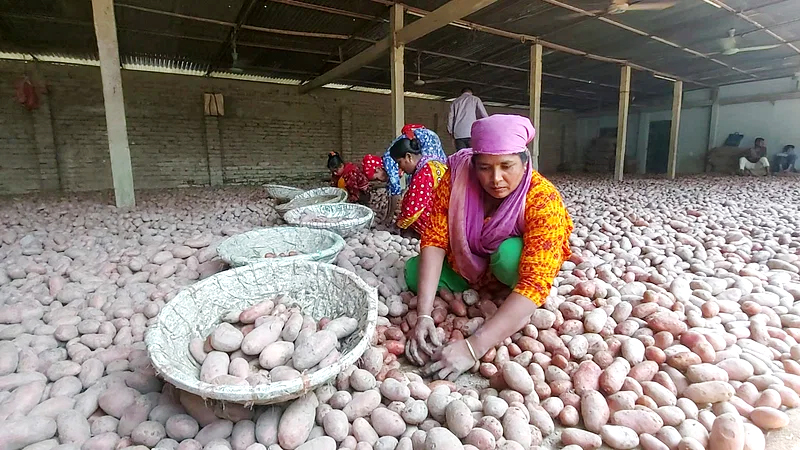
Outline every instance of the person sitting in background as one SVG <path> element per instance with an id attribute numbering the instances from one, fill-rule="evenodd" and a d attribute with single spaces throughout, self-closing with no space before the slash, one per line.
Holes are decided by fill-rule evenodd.
<path id="1" fill-rule="evenodd" d="M 422 235 L 420 255 L 408 260 L 405 266 L 405 280 L 409 289 L 418 295 L 417 319 L 406 345 L 406 354 L 412 362 L 422 366 L 430 358 L 422 373 L 436 378 L 453 380 L 470 368 L 491 349 L 529 323 L 531 314 L 545 303 L 562 263 L 571 255 L 569 240 L 574 225 L 558 191 L 552 184 L 533 169 L 526 145 L 534 138 L 535 131 L 529 119 L 519 115 L 495 115 L 475 122 L 472 128 L 473 147 L 459 151 L 448 159 L 449 168 L 435 192 L 431 208 L 430 224 Z M 493 316 L 489 318 L 467 339 L 456 340 L 442 347 L 431 315 L 438 289 L 446 289 L 452 292 L 463 292 L 471 286 L 479 287 L 493 283 L 493 279 L 513 289 Z"/>
<path id="2" fill-rule="evenodd" d="M 348 201 L 353 202 L 358 202 L 364 204 L 368 203 L 368 196 L 369 182 L 362 169 L 353 163 L 348 162 L 346 163 L 338 152 L 329 152 L 327 166 L 332 175 L 331 185 L 348 191 Z"/>
<path id="3" fill-rule="evenodd" d="M 401 177 L 403 173 L 397 163 L 392 157 L 390 151 L 393 145 L 402 139 L 416 141 L 422 156 L 432 158 L 446 164 L 447 158 L 438 135 L 434 132 L 419 124 L 407 124 L 401 129 L 401 134 L 392 141 L 382 157 L 382 164 L 379 170 L 376 160 L 378 157 L 367 155 L 362 163 L 366 175 L 369 180 L 387 181 L 387 188 L 390 198 L 388 208 L 383 217 L 383 223 L 388 226 L 392 221 L 394 215 L 401 203 L 402 195 Z M 385 176 L 385 180 L 380 179 Z"/>
<path id="4" fill-rule="evenodd" d="M 471 128 L 474 122 L 479 119 L 488 117 L 488 114 L 480 98 L 474 95 L 471 88 L 466 87 L 461 90 L 461 95 L 452 102 L 450 107 L 448 119 L 448 132 L 453 139 L 457 150 L 471 147 Z"/>
<path id="5" fill-rule="evenodd" d="M 432 196 L 447 168 L 445 164 L 434 156 L 423 154 L 419 140 L 415 139 L 409 139 L 404 137 L 396 141 L 390 148 L 390 155 L 404 173 L 410 174 L 412 178 L 410 185 L 402 200 L 401 211 L 396 223 L 400 229 L 411 229 L 422 235 L 430 222 L 430 205 Z"/>
<path id="6" fill-rule="evenodd" d="M 773 160 L 772 169 L 773 173 L 779 173 L 798 172 L 794 165 L 795 165 L 797 155 L 795 153 L 795 145 L 785 145 L 781 153 L 776 154 Z"/>
<path id="7" fill-rule="evenodd" d="M 769 171 L 770 163 L 766 157 L 767 151 L 764 138 L 755 138 L 754 147 L 748 149 L 744 156 L 739 158 L 739 169 L 738 174 L 743 175 L 748 174 L 753 176 L 753 170 L 757 169 L 761 169 L 765 171 L 765 175 L 769 175 Z"/>

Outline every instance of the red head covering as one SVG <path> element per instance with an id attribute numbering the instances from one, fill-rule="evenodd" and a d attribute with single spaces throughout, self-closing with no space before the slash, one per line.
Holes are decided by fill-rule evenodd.
<path id="1" fill-rule="evenodd" d="M 425 126 L 420 124 L 407 124 L 401 129 L 401 133 L 407 137 L 409 139 L 414 139 L 415 137 L 414 130 L 416 129 L 425 128 Z"/>
<path id="2" fill-rule="evenodd" d="M 374 176 L 377 170 L 382 167 L 382 161 L 380 157 L 373 155 L 369 154 L 364 157 L 362 161 L 362 166 L 365 174 L 370 181 Z"/>

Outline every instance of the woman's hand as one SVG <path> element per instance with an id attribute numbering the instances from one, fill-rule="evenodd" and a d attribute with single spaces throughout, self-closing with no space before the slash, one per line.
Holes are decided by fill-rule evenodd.
<path id="1" fill-rule="evenodd" d="M 445 379 L 449 381 L 454 381 L 460 375 L 474 366 L 476 362 L 473 358 L 467 346 L 466 340 L 458 340 L 441 349 L 434 354 L 430 363 L 422 369 L 423 376 L 431 376 L 438 379 Z"/>
<path id="2" fill-rule="evenodd" d="M 406 345 L 406 355 L 412 362 L 418 365 L 423 365 L 425 361 L 420 354 L 420 350 L 431 357 L 441 345 L 441 340 L 436 330 L 436 326 L 432 318 L 428 317 L 418 317 L 416 324 Z"/>

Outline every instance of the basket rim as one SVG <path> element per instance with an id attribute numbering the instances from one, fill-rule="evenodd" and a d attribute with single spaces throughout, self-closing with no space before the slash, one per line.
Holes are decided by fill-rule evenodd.
<path id="1" fill-rule="evenodd" d="M 318 196 L 327 195 L 337 195 L 341 196 L 344 195 L 344 199 L 348 198 L 347 197 L 347 191 L 338 187 L 328 186 L 319 187 L 307 190 L 297 196 L 302 196 L 301 199 L 306 198 L 310 198 Z"/>
<path id="2" fill-rule="evenodd" d="M 316 234 L 323 235 L 333 240 L 333 245 L 330 246 L 311 254 L 303 254 L 292 256 L 272 258 L 275 261 L 293 261 L 297 260 L 322 261 L 335 256 L 343 250 L 346 244 L 343 238 L 338 234 L 332 231 L 326 229 L 297 226 L 276 226 L 274 227 L 266 227 L 254 229 L 229 237 L 217 245 L 217 253 L 222 260 L 234 267 L 251 264 L 265 260 L 261 258 L 232 257 L 231 253 L 224 251 L 225 244 L 231 245 L 238 238 L 240 239 L 247 235 L 280 230 L 296 230 L 301 233 Z"/>
<path id="3" fill-rule="evenodd" d="M 363 205 L 352 203 L 331 203 L 325 204 L 312 205 L 293 209 L 286 212 L 283 217 L 285 222 L 293 226 L 316 228 L 335 231 L 345 237 L 360 230 L 368 228 L 374 219 L 374 211 L 370 208 Z M 318 209 L 331 208 L 331 207 L 359 210 L 365 214 L 359 217 L 345 219 L 338 222 L 330 223 L 300 222 L 300 218 L 304 212 Z"/>
<path id="4" fill-rule="evenodd" d="M 317 388 L 357 361 L 368 348 L 376 329 L 378 313 L 377 307 L 378 295 L 377 288 L 370 286 L 356 274 L 332 264 L 303 260 L 295 261 L 266 261 L 221 272 L 198 282 L 180 291 L 170 302 L 165 305 L 148 328 L 145 337 L 145 342 L 149 358 L 156 372 L 168 382 L 177 388 L 204 398 L 244 404 L 271 404 L 291 400 Z M 209 284 L 216 283 L 219 275 L 232 276 L 245 271 L 255 271 L 270 265 L 296 265 L 321 268 L 333 271 L 349 279 L 368 296 L 369 304 L 363 336 L 349 352 L 342 354 L 337 362 L 308 375 L 304 373 L 300 378 L 272 383 L 268 383 L 250 386 L 214 385 L 196 379 L 196 383 L 187 384 L 173 376 L 174 369 L 167 358 L 160 352 L 152 353 L 150 347 L 156 345 L 155 334 L 161 331 L 161 327 L 167 325 L 160 322 L 159 318 L 163 312 L 169 308 L 175 308 L 175 302 Z"/>

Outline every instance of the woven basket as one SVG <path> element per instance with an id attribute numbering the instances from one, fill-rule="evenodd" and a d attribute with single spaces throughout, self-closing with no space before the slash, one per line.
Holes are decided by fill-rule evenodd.
<path id="1" fill-rule="evenodd" d="M 221 259 L 233 267 L 239 267 L 244 265 L 257 263 L 265 260 L 265 254 L 270 253 L 277 254 L 295 251 L 300 254 L 293 256 L 269 258 L 273 260 L 305 260 L 332 263 L 345 245 L 344 239 L 337 234 L 327 230 L 285 226 L 260 229 L 250 231 L 230 237 L 218 245 L 217 252 Z"/>
<path id="2" fill-rule="evenodd" d="M 310 190 L 298 195 L 287 203 L 276 206 L 276 210 L 281 213 L 285 213 L 293 209 L 320 204 L 337 203 L 346 202 L 348 195 L 345 190 L 333 187 L 325 187 Z"/>
<path id="3" fill-rule="evenodd" d="M 272 184 L 267 184 L 262 187 L 264 187 L 269 197 L 274 199 L 280 202 L 287 202 L 306 191 L 299 188 L 287 186 Z"/>
<path id="4" fill-rule="evenodd" d="M 377 318 L 377 291 L 353 273 L 333 265 L 307 261 L 267 261 L 219 273 L 192 285 L 179 293 L 165 306 L 147 331 L 145 341 L 153 367 L 165 380 L 180 389 L 207 398 L 243 404 L 268 404 L 289 401 L 317 388 L 357 361 L 368 347 L 375 330 Z M 279 294 L 287 295 L 307 313 L 317 319 L 325 317 L 335 318 L 345 315 L 356 318 L 359 324 L 356 332 L 341 341 L 341 357 L 336 363 L 293 380 L 250 386 L 214 385 L 199 381 L 200 366 L 189 353 L 188 346 L 191 339 L 206 336 L 221 322 L 221 316 L 228 311 L 242 309 Z"/>
<path id="5" fill-rule="evenodd" d="M 350 236 L 371 226 L 374 216 L 374 212 L 368 207 L 362 205 L 349 203 L 338 203 L 310 206 L 291 210 L 284 215 L 284 219 L 288 224 L 302 227 L 326 229 L 337 233 L 344 237 Z M 335 220 L 330 222 L 316 222 L 307 220 L 303 217 L 309 214 L 319 216 Z"/>

